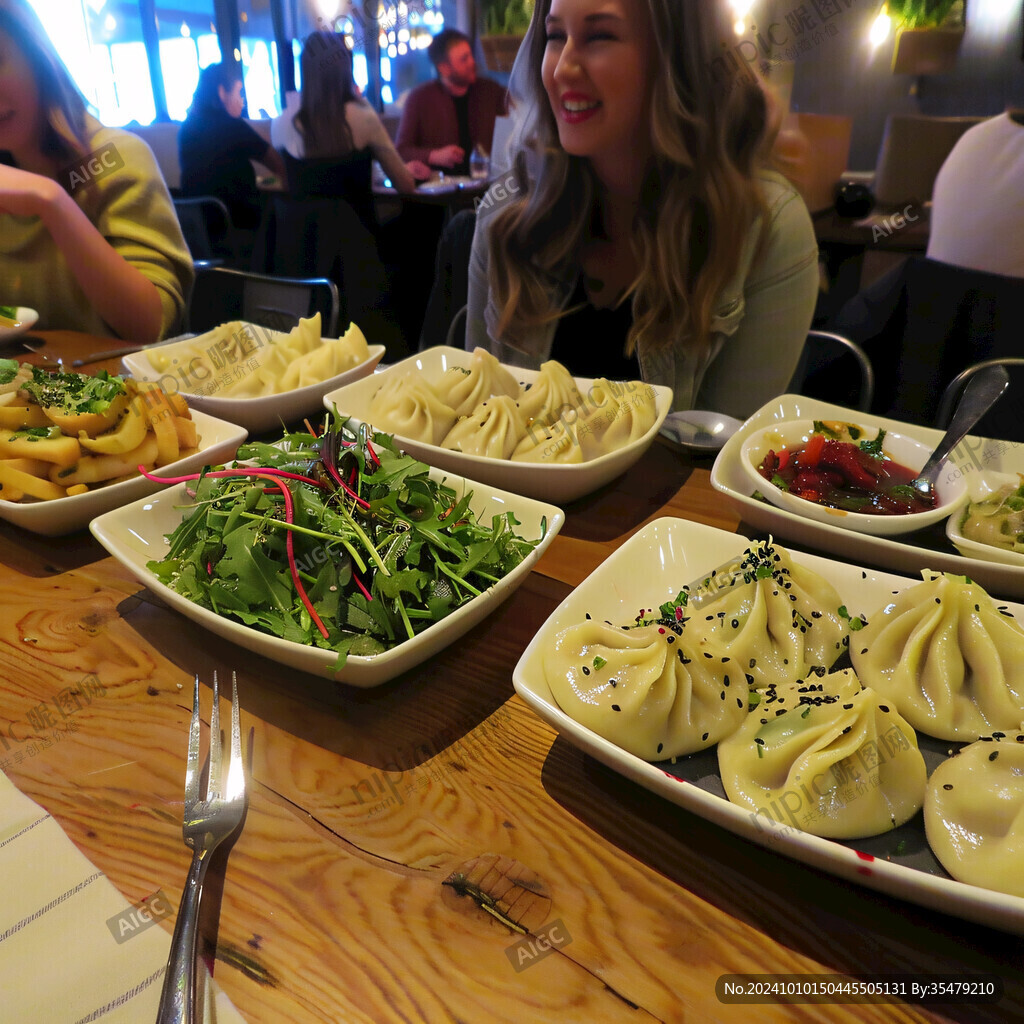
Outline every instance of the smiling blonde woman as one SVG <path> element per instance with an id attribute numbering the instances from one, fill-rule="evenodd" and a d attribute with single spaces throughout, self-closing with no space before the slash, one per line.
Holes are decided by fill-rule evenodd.
<path id="1" fill-rule="evenodd" d="M 530 367 L 554 357 L 577 375 L 635 377 L 674 388 L 674 409 L 705 407 L 743 417 L 784 390 L 794 370 L 812 317 L 818 284 L 816 243 L 808 211 L 794 189 L 769 167 L 775 132 L 772 99 L 754 73 L 721 60 L 729 31 L 723 4 L 647 0 L 539 0 L 509 84 L 515 105 L 517 154 L 505 202 L 481 203 L 471 256 L 466 346 L 485 346 L 506 362 Z"/>

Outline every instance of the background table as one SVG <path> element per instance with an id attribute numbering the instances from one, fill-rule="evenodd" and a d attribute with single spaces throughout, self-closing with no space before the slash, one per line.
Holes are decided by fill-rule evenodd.
<path id="1" fill-rule="evenodd" d="M 72 839 L 132 902 L 161 890 L 176 904 L 189 862 L 181 837 L 182 788 L 193 673 L 238 672 L 243 725 L 253 747 L 251 802 L 245 827 L 232 850 L 212 864 L 204 925 L 216 977 L 249 1021 L 276 1024 L 433 1022 L 856 1021 L 1012 1020 L 1023 1012 L 1022 940 L 858 888 L 736 837 L 650 794 L 576 750 L 533 715 L 512 691 L 511 670 L 528 641 L 557 603 L 622 541 L 656 516 L 677 515 L 729 530 L 743 529 L 731 509 L 709 485 L 709 463 L 658 443 L 635 468 L 599 492 L 567 507 L 567 524 L 529 580 L 497 613 L 431 662 L 376 690 L 357 691 L 291 671 L 211 635 L 170 610 L 126 573 L 86 532 L 59 539 L 40 538 L 0 523 L 0 768 L 58 819 Z M 1008 994 L 1000 1005 L 928 1007 L 913 1004 L 723 1005 L 714 984 L 724 973 L 968 973 L 1001 974 Z M 570 942 L 517 972 L 507 952 L 521 937 L 450 884 L 458 873 L 479 878 L 484 889 L 498 894 L 515 882 L 522 892 L 511 913 L 534 928 L 558 920 Z M 112 346 L 110 341 L 57 332 L 34 358 L 71 359 Z M 60 711 L 60 694 L 93 674 L 98 682 L 77 709 Z"/>

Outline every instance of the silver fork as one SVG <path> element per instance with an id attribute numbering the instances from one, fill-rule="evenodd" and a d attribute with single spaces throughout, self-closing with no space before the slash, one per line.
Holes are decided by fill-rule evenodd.
<path id="1" fill-rule="evenodd" d="M 199 799 L 201 769 L 200 754 L 199 678 L 196 674 L 186 771 L 183 823 L 183 840 L 194 852 L 183 892 L 173 935 L 156 1024 L 191 1024 L 196 1019 L 195 1006 L 199 907 L 204 878 L 212 853 L 220 843 L 238 828 L 245 816 L 247 800 L 244 766 L 242 758 L 236 675 L 232 673 L 231 751 L 226 781 L 223 777 L 217 675 L 214 671 L 208 782 L 205 799 Z"/>

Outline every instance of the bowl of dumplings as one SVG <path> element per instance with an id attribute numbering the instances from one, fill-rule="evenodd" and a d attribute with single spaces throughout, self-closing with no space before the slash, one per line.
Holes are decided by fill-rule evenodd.
<path id="1" fill-rule="evenodd" d="M 1024 607 L 1001 603 L 968 577 L 924 569 L 918 581 L 790 550 L 769 539 L 752 541 L 687 520 L 657 519 L 632 536 L 566 597 L 539 629 L 512 672 L 516 693 L 569 741 L 640 785 L 725 828 L 852 881 L 1024 935 L 1024 880 L 1019 867 L 1024 837 Z"/>
<path id="2" fill-rule="evenodd" d="M 273 430 L 319 413 L 325 393 L 372 373 L 384 354 L 384 345 L 369 345 L 360 328 L 354 322 L 340 338 L 322 338 L 320 313 L 302 320 L 289 332 L 278 331 L 244 321 L 231 321 L 202 334 L 161 343 L 124 356 L 122 362 L 127 372 L 137 379 L 159 382 L 164 389 L 182 393 L 191 407 L 245 428 L 252 434 Z"/>
<path id="3" fill-rule="evenodd" d="M 395 436 L 401 448 L 428 464 L 518 493 L 553 502 L 572 501 L 599 488 L 631 467 L 652 443 L 672 405 L 672 389 L 639 381 L 575 378 L 557 361 L 545 362 L 538 371 L 506 366 L 482 348 L 470 352 L 450 347 L 435 347 L 323 396 L 326 407 Z"/>

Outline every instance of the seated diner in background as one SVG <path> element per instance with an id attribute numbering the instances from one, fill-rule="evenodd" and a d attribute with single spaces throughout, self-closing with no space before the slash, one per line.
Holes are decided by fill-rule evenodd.
<path id="1" fill-rule="evenodd" d="M 184 196 L 214 196 L 225 202 L 235 228 L 253 232 L 260 224 L 261 208 L 253 159 L 262 163 L 283 181 L 286 174 L 284 163 L 279 153 L 241 117 L 245 106 L 241 68 L 236 64 L 224 62 L 207 66 L 201 72 L 193 100 L 178 135 L 179 160 L 181 169 L 181 191 Z"/>
<path id="2" fill-rule="evenodd" d="M 413 193 L 417 180 L 429 177 L 431 169 L 417 159 L 404 163 L 376 112 L 361 95 L 354 79 L 351 52 L 339 34 L 320 30 L 306 38 L 301 56 L 302 90 L 297 109 L 276 119 L 271 133 L 283 151 L 291 194 L 304 197 L 337 197 L 346 199 L 371 231 L 375 228 L 372 201 L 372 161 L 376 159 L 399 193 Z"/>
<path id="3" fill-rule="evenodd" d="M 174 332 L 180 324 L 194 269 L 169 194 L 153 154 L 141 139 L 126 131 L 104 127 L 86 112 L 85 102 L 27 0 L 0 0 L 0 213 L 0 304 L 31 307 L 39 314 L 39 329 L 69 329 L 149 343 Z"/>
<path id="4" fill-rule="evenodd" d="M 454 29 L 446 29 L 436 35 L 428 48 L 428 55 L 437 72 L 437 79 L 420 85 L 411 90 L 403 105 L 395 146 L 404 159 L 421 161 L 435 168 L 458 175 L 469 175 L 469 157 L 478 145 L 488 156 L 491 150 L 495 119 L 507 113 L 507 94 L 505 89 L 493 80 L 478 77 L 471 43 L 466 35 Z"/>
<path id="5" fill-rule="evenodd" d="M 799 359 L 812 318 L 818 287 L 817 245 L 807 208 L 789 182 L 768 167 L 777 119 L 771 95 L 751 73 L 725 73 L 715 58 L 731 30 L 721 5 L 679 4 L 672 0 L 539 0 L 510 83 L 521 147 L 516 159 L 519 194 L 513 201 L 480 205 L 470 261 L 466 347 L 484 346 L 505 362 L 530 367 L 555 358 L 578 376 L 644 380 L 674 388 L 673 409 L 706 408 L 744 418 L 785 390 Z"/>
<path id="6" fill-rule="evenodd" d="M 933 188 L 927 257 L 954 266 L 1024 279 L 1024 110 L 1011 110 L 977 124 L 962 135 L 943 163 Z"/>

